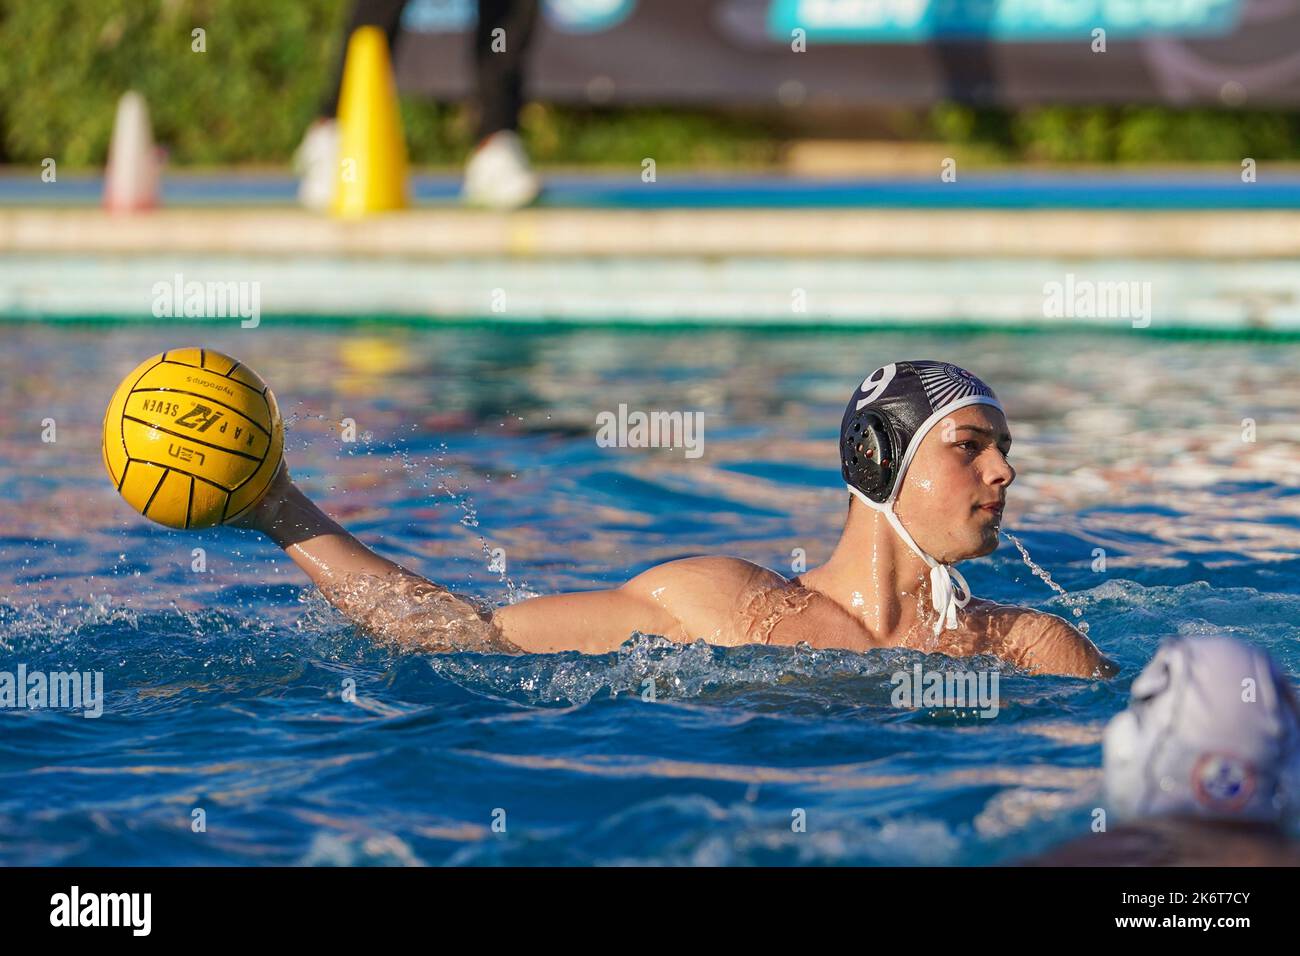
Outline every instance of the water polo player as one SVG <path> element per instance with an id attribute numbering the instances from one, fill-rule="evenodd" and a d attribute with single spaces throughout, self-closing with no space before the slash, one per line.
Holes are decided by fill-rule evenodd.
<path id="1" fill-rule="evenodd" d="M 1300 845 L 1288 833 L 1300 809 L 1300 710 L 1289 678 L 1264 649 L 1225 635 L 1194 638 L 1178 637 L 1165 640 L 1131 686 L 1129 706 L 1109 722 L 1103 735 L 1104 805 L 1108 815 L 1104 828 L 1097 828 L 1095 810 L 1087 809 L 1088 834 L 1029 862 L 1042 865 L 1147 866 L 1300 865 Z"/>
<path id="2" fill-rule="evenodd" d="M 1003 410 L 992 390 L 968 371 L 940 361 L 910 361 L 888 364 L 869 375 L 848 403 L 841 428 L 841 464 L 850 497 L 847 520 L 828 562 L 792 580 L 741 558 L 702 556 L 671 561 L 645 571 L 618 588 L 538 597 L 494 609 L 455 594 L 375 554 L 309 501 L 281 468 L 265 498 L 236 523 L 263 531 L 285 550 L 338 609 L 380 638 L 427 649 L 605 653 L 638 632 L 723 645 L 760 643 L 858 650 L 899 646 L 957 656 L 991 653 L 1032 671 L 1087 677 L 1110 676 L 1116 669 L 1086 636 L 1062 618 L 1031 609 L 974 599 L 954 564 L 994 551 L 1007 494 L 1016 474 L 1007 460 L 1011 439 Z"/>

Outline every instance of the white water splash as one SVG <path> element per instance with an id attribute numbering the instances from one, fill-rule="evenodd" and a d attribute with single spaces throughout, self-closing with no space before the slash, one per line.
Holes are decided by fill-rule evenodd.
<path id="1" fill-rule="evenodd" d="M 390 452 L 389 462 L 394 462 L 411 484 L 417 486 L 436 504 L 439 498 L 446 498 L 460 511 L 459 524 L 471 530 L 480 528 L 477 508 L 470 494 L 469 485 L 455 474 L 455 470 L 447 461 L 449 452 L 446 442 L 440 442 L 432 455 L 422 455 L 398 446 Z M 507 591 L 507 603 L 512 604 L 532 596 L 531 592 L 511 579 L 504 569 L 496 570 L 493 565 L 495 558 L 492 545 L 484 535 L 478 534 L 478 543 L 490 569 L 496 571 L 499 582 Z M 314 421 L 333 427 L 339 424 L 333 416 L 294 411 L 284 418 L 286 427 L 300 421 Z M 369 454 L 356 447 L 368 445 L 373 439 L 373 435 L 367 431 L 361 437 L 361 441 L 345 450 L 346 455 Z M 339 490 L 334 484 L 327 489 L 332 493 Z M 391 473 L 391 468 L 386 466 L 383 470 L 385 474 Z M 418 426 L 412 426 L 412 432 L 418 431 Z"/>
<path id="2" fill-rule="evenodd" d="M 1078 621 L 1078 628 L 1082 633 L 1087 634 L 1090 626 L 1082 617 L 1081 601 L 1071 597 L 1063 587 L 1053 580 L 1048 571 L 1040 566 L 1034 561 L 1021 541 L 1009 532 L 1004 530 L 999 532 L 1010 541 L 1018 550 L 1024 562 L 1036 576 L 1043 580 L 1048 586 L 1059 594 L 1064 604 L 1071 609 L 1073 615 Z"/>
<path id="3" fill-rule="evenodd" d="M 447 462 L 448 448 L 445 442 L 440 442 L 435 457 L 421 463 L 405 452 L 400 453 L 401 466 L 409 474 L 437 479 L 437 491 L 451 500 L 461 512 L 460 524 L 466 528 L 479 529 L 478 511 L 470 493 L 470 485 L 456 476 L 452 468 Z M 533 596 L 509 577 L 504 565 L 494 567 L 496 559 L 492 543 L 480 533 L 478 539 L 480 549 L 487 563 L 488 570 L 497 573 L 499 582 L 507 590 L 506 603 L 513 604 Z"/>

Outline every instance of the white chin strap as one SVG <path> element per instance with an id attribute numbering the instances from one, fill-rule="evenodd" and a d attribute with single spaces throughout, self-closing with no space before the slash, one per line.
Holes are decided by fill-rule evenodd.
<path id="1" fill-rule="evenodd" d="M 957 568 L 938 562 L 919 547 L 901 523 L 893 509 L 894 495 L 883 503 L 873 501 L 852 485 L 846 485 L 851 493 L 869 507 L 883 514 L 888 522 L 902 539 L 930 568 L 930 588 L 933 607 L 937 614 L 934 626 L 934 634 L 939 636 L 944 628 L 953 629 L 957 627 L 957 611 L 969 603 L 971 596 L 968 584 Z"/>

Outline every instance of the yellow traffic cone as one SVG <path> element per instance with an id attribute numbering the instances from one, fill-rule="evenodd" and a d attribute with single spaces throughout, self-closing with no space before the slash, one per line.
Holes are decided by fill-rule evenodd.
<path id="1" fill-rule="evenodd" d="M 407 204 L 406 155 L 400 115 L 385 34 L 376 26 L 363 26 L 354 31 L 348 42 L 338 114 L 340 132 L 338 177 L 333 210 L 335 217 L 355 219 L 371 213 L 404 208 Z"/>

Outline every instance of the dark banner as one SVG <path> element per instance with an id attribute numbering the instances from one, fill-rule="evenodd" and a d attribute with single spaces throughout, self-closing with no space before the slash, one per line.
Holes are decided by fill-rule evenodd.
<path id="1" fill-rule="evenodd" d="M 8 946 L 15 951 L 117 948 L 150 938 L 171 949 L 223 946 L 246 950 L 291 939 L 293 948 L 372 951 L 378 938 L 429 933 L 434 926 L 491 927 L 492 942 L 511 948 L 535 947 L 540 927 L 556 924 L 564 913 L 581 911 L 581 930 L 586 937 L 612 939 L 651 918 L 650 931 L 690 930 L 707 948 L 763 948 L 783 930 L 788 939 L 803 926 L 802 910 L 758 918 L 732 905 L 734 900 L 844 897 L 856 893 L 870 896 L 873 938 L 938 948 L 960 934 L 975 944 L 1012 938 L 1072 941 L 1169 938 L 1176 947 L 1191 938 L 1206 939 L 1221 949 L 1253 949 L 1292 930 L 1294 870 L 1278 867 L 1058 867 L 1046 872 L 1036 867 L 795 868 L 787 867 L 432 868 L 332 867 L 240 867 L 0 868 L 0 916 Z M 652 909 L 654 903 L 687 894 L 737 918 L 711 931 Z M 961 896 L 962 918 L 938 920 L 935 900 Z"/>
<path id="2" fill-rule="evenodd" d="M 542 21 L 529 50 L 531 96 L 556 102 L 775 105 L 789 107 L 918 106 L 949 98 L 982 105 L 1135 102 L 1242 107 L 1296 106 L 1300 101 L 1300 0 L 544 0 Z M 474 0 L 411 0 L 406 7 L 397 52 L 399 81 L 404 88 L 442 99 L 461 99 L 472 89 L 470 34 L 478 11 Z"/>

